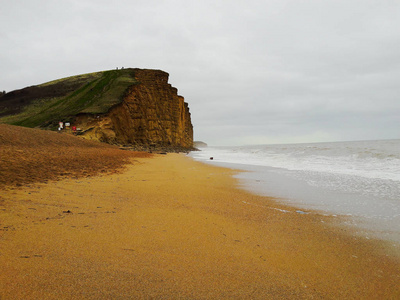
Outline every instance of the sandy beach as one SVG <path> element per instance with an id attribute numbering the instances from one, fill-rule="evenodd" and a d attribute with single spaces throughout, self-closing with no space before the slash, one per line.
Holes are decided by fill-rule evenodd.
<path id="1" fill-rule="evenodd" d="M 58 180 L 6 189 L 0 194 L 0 299 L 398 299 L 400 295 L 400 262 L 389 246 L 378 241 L 365 240 L 336 225 L 334 219 L 314 213 L 305 215 L 296 213 L 296 209 L 279 205 L 272 199 L 256 196 L 236 188 L 237 182 L 231 176 L 235 171 L 202 164 L 182 154 L 156 155 L 152 158 L 137 158 L 120 173 Z"/>

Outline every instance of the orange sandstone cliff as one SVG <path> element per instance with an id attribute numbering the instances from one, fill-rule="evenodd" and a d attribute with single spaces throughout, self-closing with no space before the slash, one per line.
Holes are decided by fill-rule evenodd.
<path id="1" fill-rule="evenodd" d="M 130 146 L 141 149 L 157 149 L 174 150 L 193 149 L 193 129 L 189 108 L 183 97 L 177 94 L 178 90 L 170 85 L 168 81 L 169 74 L 161 70 L 134 69 L 134 74 L 137 84 L 131 86 L 126 90 L 121 103 L 116 105 L 110 109 L 108 113 L 99 115 L 87 114 L 78 114 L 75 120 L 75 125 L 81 129 L 85 138 L 94 139 L 112 144 L 117 144 Z"/>
<path id="2" fill-rule="evenodd" d="M 0 109 L 3 113 L 0 123 L 31 127 L 40 127 L 50 129 L 56 129 L 60 121 L 72 125 L 64 130 L 71 133 L 73 127 L 79 128 L 78 133 L 85 138 L 113 144 L 127 146 L 140 150 L 150 150 L 154 149 L 169 151 L 193 150 L 193 129 L 188 104 L 184 102 L 184 98 L 178 95 L 177 90 L 168 83 L 169 74 L 161 70 L 139 69 L 127 68 L 80 75 L 66 78 L 8 93 L 2 96 L 0 100 Z"/>

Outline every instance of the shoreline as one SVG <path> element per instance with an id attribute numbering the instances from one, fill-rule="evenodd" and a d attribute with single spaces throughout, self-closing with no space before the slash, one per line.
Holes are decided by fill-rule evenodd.
<path id="1" fill-rule="evenodd" d="M 269 194 L 266 188 L 260 188 L 258 185 L 264 180 L 258 180 L 261 175 L 259 168 L 268 168 L 275 169 L 272 167 L 259 166 L 201 160 L 190 157 L 195 161 L 214 167 L 228 169 L 234 172 L 232 176 L 237 182 L 236 188 L 244 191 L 250 194 L 265 197 L 268 201 L 272 201 L 276 205 L 285 207 L 290 210 L 282 209 L 283 212 L 315 215 L 329 217 L 332 225 L 338 228 L 342 228 L 350 236 L 354 236 L 366 240 L 372 240 L 387 245 L 389 253 L 400 260 L 400 239 L 399 232 L 383 225 L 372 222 L 365 217 L 352 214 L 348 214 L 337 212 L 333 212 L 328 209 L 320 208 L 309 203 L 303 203 L 298 197 L 287 198 L 283 196 Z M 287 181 L 279 184 L 292 186 L 295 180 L 291 181 Z M 297 189 L 295 188 L 292 194 L 297 194 Z M 282 210 L 278 208 L 270 208 L 280 211 Z"/>
<path id="2" fill-rule="evenodd" d="M 229 169 L 207 165 L 180 154 L 170 154 L 149 158 L 137 158 L 120 173 L 36 184 L 5 191 L 0 200 L 1 229 L 0 234 L 1 246 L 0 265 L 3 271 L 0 275 L 0 299 L 70 299 L 82 297 L 89 299 L 130 298 L 250 298 L 255 299 L 278 298 L 371 299 L 400 297 L 400 259 L 387 244 L 376 240 L 367 240 L 352 235 L 351 230 L 337 226 L 334 218 L 317 214 L 298 214 L 292 207 L 277 203 L 274 199 L 252 194 L 238 188 L 238 181 L 232 177 L 236 172 Z"/>
<path id="3" fill-rule="evenodd" d="M 400 252 L 400 229 L 398 221 L 397 207 L 392 206 L 392 210 L 388 210 L 390 200 L 385 200 L 385 205 L 376 205 L 379 203 L 373 195 L 359 194 L 325 188 L 321 186 L 308 184 L 300 178 L 292 171 L 275 167 L 201 159 L 192 154 L 193 159 L 207 164 L 213 166 L 218 166 L 240 171 L 235 177 L 240 180 L 240 188 L 261 196 L 276 198 L 278 202 L 289 206 L 296 207 L 300 210 L 304 210 L 321 214 L 326 214 L 344 219 L 343 224 L 358 231 L 358 234 L 368 239 L 372 238 L 396 244 Z"/>

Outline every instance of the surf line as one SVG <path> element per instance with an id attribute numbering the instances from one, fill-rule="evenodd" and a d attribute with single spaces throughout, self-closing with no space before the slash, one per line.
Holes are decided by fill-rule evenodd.
<path id="1" fill-rule="evenodd" d="M 279 211 L 285 213 L 292 213 L 292 211 L 290 211 L 282 209 L 272 207 L 262 206 L 264 205 L 259 205 L 251 203 L 245 201 L 241 201 L 244 203 L 249 205 L 253 205 L 253 206 L 265 208 Z"/>

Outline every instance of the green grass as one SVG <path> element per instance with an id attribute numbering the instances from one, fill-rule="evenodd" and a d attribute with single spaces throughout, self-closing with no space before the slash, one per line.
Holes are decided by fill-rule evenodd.
<path id="1" fill-rule="evenodd" d="M 76 115 L 80 113 L 97 114 L 105 113 L 113 106 L 122 102 L 122 98 L 128 87 L 137 83 L 134 77 L 134 70 L 130 69 L 124 69 L 120 70 L 114 70 L 75 76 L 57 80 L 37 86 L 40 87 L 47 87 L 52 85 L 56 86 L 81 83 L 79 88 L 65 96 L 51 99 L 37 99 L 30 105 L 25 107 L 24 111 L 18 114 L 1 118 L 0 122 L 15 125 L 29 127 L 56 127 L 59 121 L 68 121 Z"/>
<path id="2" fill-rule="evenodd" d="M 96 78 L 99 78 L 103 73 L 103 71 L 99 72 L 96 72 L 78 75 L 55 80 L 38 85 L 38 87 L 44 87 L 53 85 L 64 84 L 73 84 L 77 82 L 83 82 L 90 81 Z"/>

